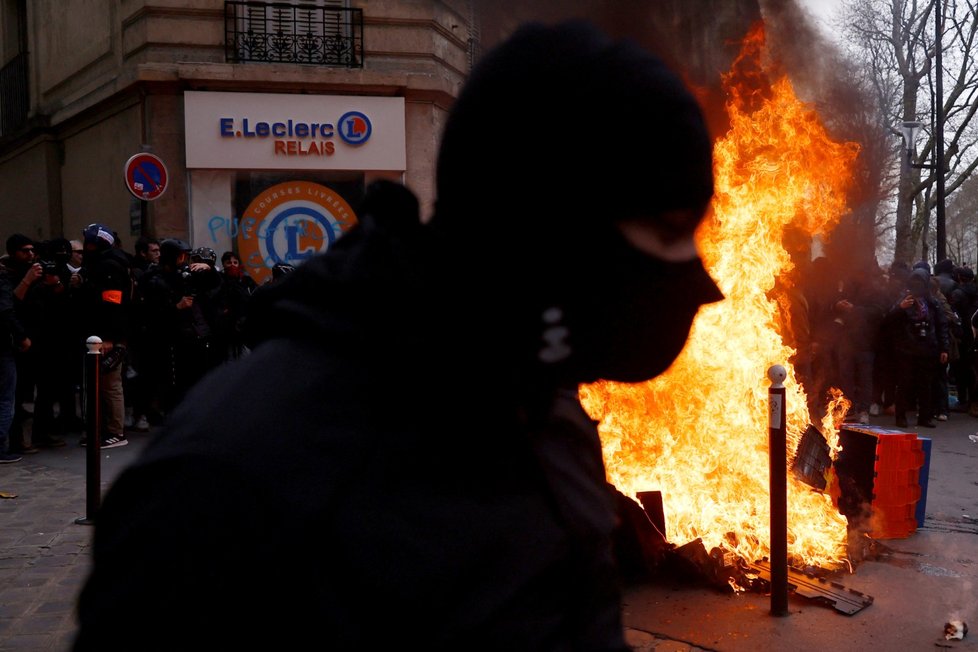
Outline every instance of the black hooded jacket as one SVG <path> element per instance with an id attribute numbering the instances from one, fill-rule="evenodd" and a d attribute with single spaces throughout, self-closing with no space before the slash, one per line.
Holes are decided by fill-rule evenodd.
<path id="1" fill-rule="evenodd" d="M 87 333 L 115 343 L 125 342 L 128 336 L 132 294 L 133 292 L 130 261 L 129 257 L 123 250 L 108 246 L 104 246 L 97 251 L 86 253 L 88 274 L 87 282 L 82 289 L 80 300 L 84 307 Z"/>
<path id="2" fill-rule="evenodd" d="M 917 303 L 909 308 L 901 308 L 900 303 L 902 296 L 891 308 L 885 318 L 885 322 L 891 329 L 895 351 L 899 354 L 912 356 L 933 357 L 949 352 L 951 347 L 949 325 L 941 305 L 931 296 L 929 276 L 925 270 L 916 269 L 911 272 L 908 284 L 917 298 Z"/>
<path id="3" fill-rule="evenodd" d="M 552 387 L 547 397 L 513 402 L 511 369 L 468 311 L 457 312 L 453 289 L 430 278 L 430 261 L 438 258 L 431 234 L 420 226 L 407 235 L 354 234 L 350 244 L 304 265 L 287 278 L 252 323 L 261 340 L 251 354 L 207 377 L 176 411 L 167 429 L 119 479 L 103 503 L 95 544 L 96 574 L 81 596 L 79 650 L 244 649 L 267 642 L 275 649 L 299 649 L 287 643 L 309 640 L 330 649 L 370 649 L 381 626 L 402 644 L 429 650 L 486 649 L 622 649 L 617 586 L 608 543 L 615 522 L 596 430 L 573 395 Z M 154 565 L 128 558 L 128 550 L 157 552 Z M 92 627 L 112 612 L 112 627 Z M 574 606 L 583 585 L 589 601 Z"/>
<path id="4" fill-rule="evenodd" d="M 671 265 L 630 248 L 613 220 L 629 218 L 664 219 L 671 235 L 691 237 L 712 192 L 711 147 L 701 112 L 681 83 L 654 58 L 632 45 L 614 42 L 583 23 L 524 27 L 474 70 L 447 124 L 439 157 L 438 208 L 431 222 L 421 225 L 414 196 L 392 183 L 369 188 L 361 223 L 323 254 L 251 298 L 246 326 L 253 352 L 205 376 L 176 409 L 164 430 L 112 486 L 97 518 L 93 571 L 79 602 L 80 631 L 75 650 L 370 649 L 387 645 L 424 650 L 626 651 L 612 540 L 617 518 L 596 427 L 577 400 L 576 384 L 610 376 L 615 363 L 649 359 L 628 373 L 662 368 L 678 355 L 697 307 L 721 296 L 698 260 Z M 609 192 L 598 210 L 575 190 L 574 128 L 595 117 L 611 115 L 629 132 L 591 140 L 589 155 Z M 499 161 L 498 136 L 485 128 L 524 129 L 528 118 L 542 117 L 530 149 L 541 164 L 508 154 Z M 666 170 L 619 163 L 650 143 L 676 153 Z M 644 351 L 615 350 L 628 334 Z M 654 334 L 634 333 L 637 324 L 652 324 Z M 532 183 L 532 195 L 505 191 Z"/>
<path id="5" fill-rule="evenodd" d="M 5 267 L 0 266 L 0 354 L 10 354 L 15 351 L 19 350 L 21 343 L 29 337 L 16 312 L 13 291 L 16 283 L 12 282 L 10 275 Z"/>

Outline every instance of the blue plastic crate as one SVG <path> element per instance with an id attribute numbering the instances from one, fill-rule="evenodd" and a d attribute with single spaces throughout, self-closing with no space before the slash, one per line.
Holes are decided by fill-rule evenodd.
<path id="1" fill-rule="evenodd" d="M 923 527 L 925 518 L 930 459 L 931 457 L 932 441 L 930 437 L 918 437 L 921 443 L 924 454 L 924 462 L 919 471 L 920 497 L 917 502 L 915 512 L 915 517 L 918 527 Z"/>

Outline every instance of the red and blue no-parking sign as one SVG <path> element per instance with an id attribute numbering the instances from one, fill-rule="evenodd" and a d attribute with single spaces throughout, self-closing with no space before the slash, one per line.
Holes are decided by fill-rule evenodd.
<path id="1" fill-rule="evenodd" d="M 164 193 L 167 186 L 168 176 L 166 167 L 160 158 L 152 154 L 143 152 L 130 157 L 126 163 L 124 169 L 126 188 L 137 198 L 143 200 L 154 200 Z"/>

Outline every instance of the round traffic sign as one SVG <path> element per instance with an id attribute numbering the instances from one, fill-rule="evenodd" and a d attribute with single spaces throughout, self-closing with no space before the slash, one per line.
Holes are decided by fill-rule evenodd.
<path id="1" fill-rule="evenodd" d="M 168 176 L 166 167 L 160 158 L 152 154 L 143 152 L 129 158 L 124 167 L 124 172 L 126 187 L 136 198 L 144 200 L 154 200 L 164 193 L 167 186 Z"/>

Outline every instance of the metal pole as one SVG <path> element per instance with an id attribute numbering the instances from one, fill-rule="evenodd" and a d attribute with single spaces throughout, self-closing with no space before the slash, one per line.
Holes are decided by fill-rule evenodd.
<path id="1" fill-rule="evenodd" d="M 101 495 L 100 467 L 101 417 L 100 386 L 100 373 L 102 340 L 96 336 L 90 336 L 86 343 L 88 349 L 85 365 L 86 390 L 86 516 L 75 520 L 76 524 L 94 525 L 95 514 L 99 508 Z"/>
<path id="2" fill-rule="evenodd" d="M 943 77 L 942 54 L 943 28 L 944 0 L 935 0 L 935 55 L 936 85 L 934 105 L 935 109 L 935 131 L 934 135 L 936 148 L 934 165 L 936 181 L 936 229 L 937 261 L 944 260 L 947 256 L 946 241 L 946 216 L 944 158 L 944 125 L 945 121 L 943 105 Z"/>
<path id="3" fill-rule="evenodd" d="M 774 365 L 766 372 L 772 384 L 769 390 L 769 447 L 770 487 L 771 610 L 772 616 L 788 616 L 787 517 L 787 454 L 785 388 L 783 382 L 788 374 L 782 365 Z"/>

